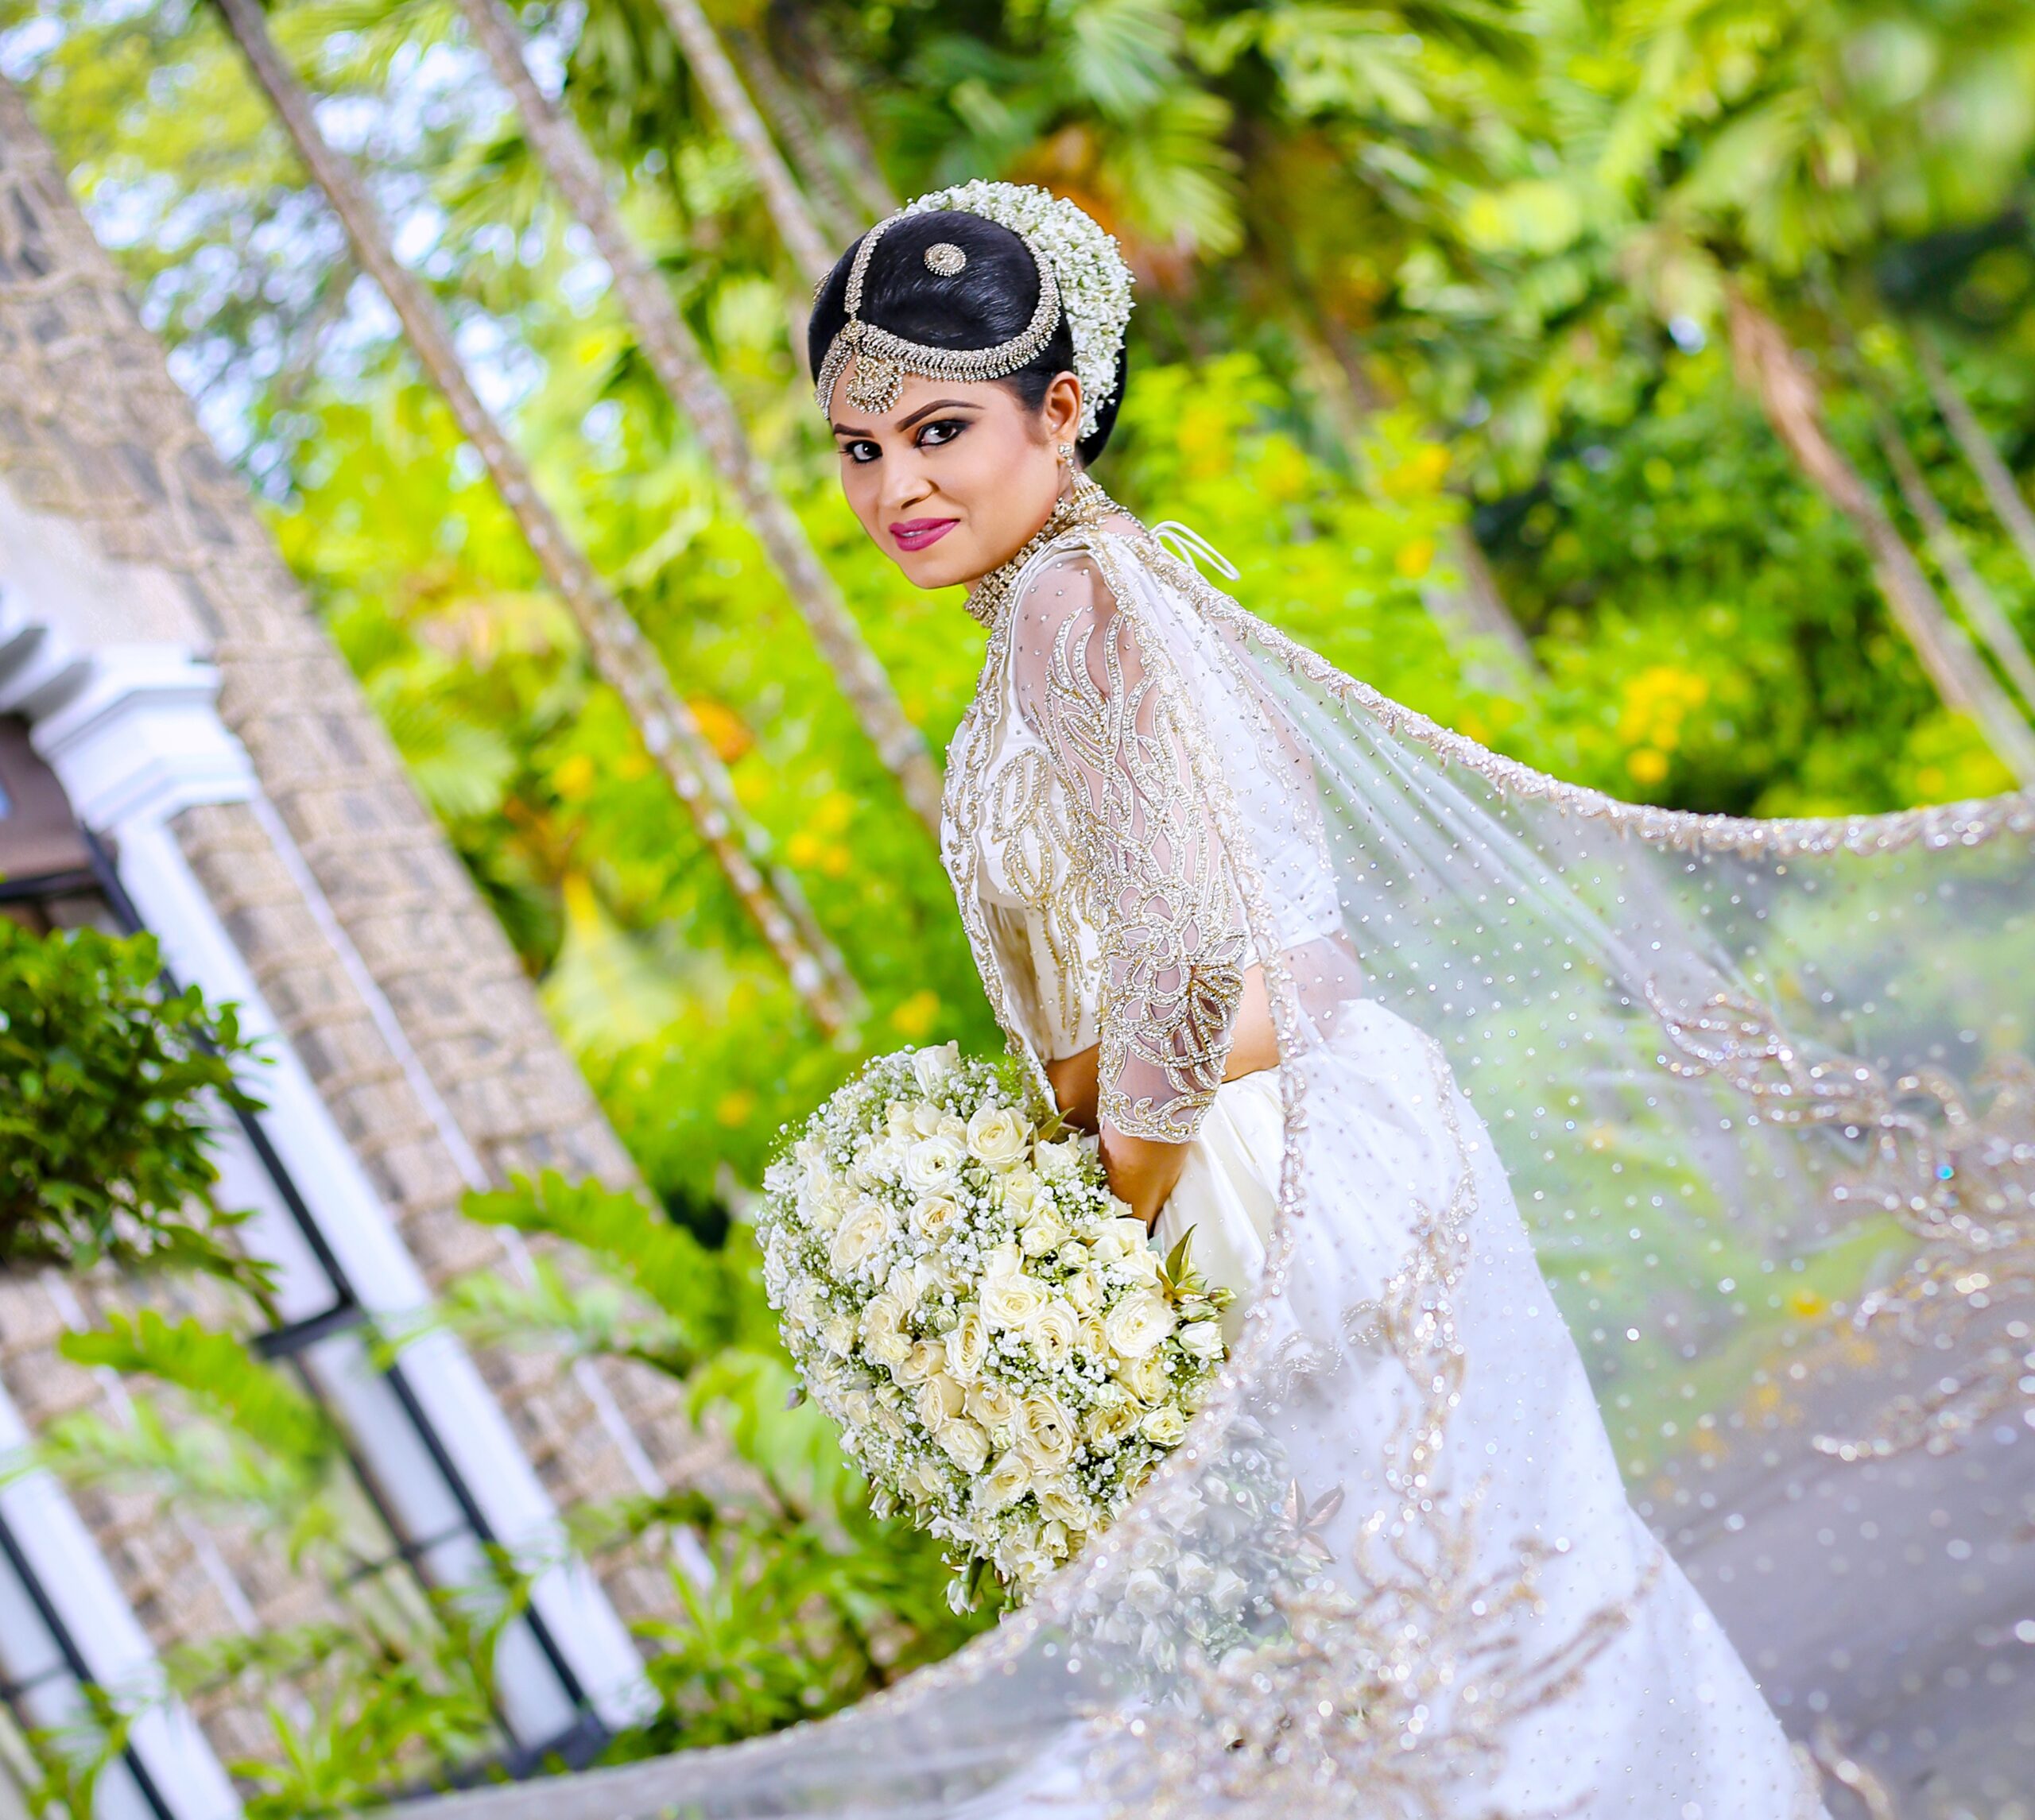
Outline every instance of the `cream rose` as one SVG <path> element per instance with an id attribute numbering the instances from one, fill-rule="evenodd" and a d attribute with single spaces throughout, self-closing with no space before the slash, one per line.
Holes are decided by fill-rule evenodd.
<path id="1" fill-rule="evenodd" d="M 1081 1531 L 1087 1526 L 1091 1514 L 1088 1506 L 1078 1493 L 1063 1481 L 1034 1485 L 1034 1493 L 1042 1518 L 1064 1524 L 1069 1531 Z"/>
<path id="2" fill-rule="evenodd" d="M 934 1244 L 944 1243 L 963 1223 L 962 1210 L 952 1198 L 944 1195 L 933 1195 L 916 1201 L 909 1219 L 913 1230 L 921 1238 Z"/>
<path id="3" fill-rule="evenodd" d="M 943 1346 L 936 1341 L 921 1341 L 909 1346 L 905 1358 L 891 1366 L 893 1377 L 901 1385 L 916 1385 L 922 1384 L 944 1364 L 945 1356 Z"/>
<path id="4" fill-rule="evenodd" d="M 1018 1214 L 1029 1213 L 1038 1196 L 1041 1185 L 1040 1179 L 1030 1169 L 1020 1167 L 1010 1171 L 1000 1178 L 999 1187 L 1004 1205 Z"/>
<path id="5" fill-rule="evenodd" d="M 1140 1400 L 1148 1404 L 1156 1404 L 1167 1396 L 1170 1385 L 1161 1356 L 1155 1351 L 1137 1358 L 1123 1360 L 1116 1375 Z"/>
<path id="6" fill-rule="evenodd" d="M 837 1357 L 848 1357 L 854 1346 L 855 1338 L 855 1324 L 852 1317 L 843 1311 L 829 1315 L 820 1324 L 819 1333 L 821 1343 Z"/>
<path id="7" fill-rule="evenodd" d="M 865 1352 L 872 1361 L 886 1367 L 895 1367 L 909 1356 L 913 1342 L 903 1330 L 902 1323 L 905 1311 L 901 1303 L 887 1292 L 874 1298 L 862 1314 L 862 1338 Z"/>
<path id="8" fill-rule="evenodd" d="M 977 1308 L 964 1309 L 956 1323 L 944 1338 L 944 1357 L 947 1370 L 954 1379 L 965 1384 L 972 1382 L 979 1375 L 988 1350 L 990 1336 L 986 1325 Z"/>
<path id="9" fill-rule="evenodd" d="M 981 1286 L 979 1303 L 984 1319 L 993 1330 L 1027 1334 L 1046 1305 L 1047 1298 L 1043 1287 L 1019 1273 L 988 1277 Z"/>
<path id="10" fill-rule="evenodd" d="M 1056 1298 L 1048 1301 L 1027 1328 L 1025 1335 L 1040 1365 L 1049 1373 L 1056 1373 L 1064 1368 L 1072 1356 L 1079 1336 L 1078 1322 L 1072 1308 L 1064 1300 Z"/>
<path id="11" fill-rule="evenodd" d="M 921 1139 L 911 1146 L 904 1159 L 903 1174 L 906 1185 L 921 1197 L 948 1194 L 959 1186 L 959 1172 L 966 1156 L 964 1148 L 949 1136 L 937 1135 Z"/>
<path id="12" fill-rule="evenodd" d="M 1087 1420 L 1086 1435 L 1090 1446 L 1102 1453 L 1112 1453 L 1138 1427 L 1139 1411 L 1134 1401 L 1098 1408 L 1091 1411 Z"/>
<path id="13" fill-rule="evenodd" d="M 1027 1256 L 1038 1257 L 1055 1252 L 1069 1235 L 1069 1229 L 1051 1205 L 1037 1209 L 1019 1235 L 1021 1249 Z"/>
<path id="14" fill-rule="evenodd" d="M 1029 1137 L 1025 1124 L 1018 1113 L 1008 1108 L 986 1106 L 979 1108 L 966 1122 L 964 1142 L 969 1153 L 992 1169 L 1004 1170 L 1018 1163 L 1025 1156 Z"/>
<path id="15" fill-rule="evenodd" d="M 1150 1440 L 1161 1446 L 1171 1446 L 1180 1441 L 1185 1431 L 1185 1419 L 1178 1409 L 1168 1403 L 1149 1410 L 1143 1417 L 1139 1425 L 1142 1431 Z"/>
<path id="16" fill-rule="evenodd" d="M 1224 1344 L 1219 1322 L 1204 1319 L 1188 1322 L 1179 1330 L 1181 1345 L 1192 1356 L 1205 1360 L 1219 1357 L 1223 1353 Z"/>
<path id="17" fill-rule="evenodd" d="M 965 1396 L 964 1388 L 942 1370 L 935 1369 L 920 1386 L 917 1393 L 916 1410 L 921 1423 L 929 1431 L 936 1434 L 945 1424 L 963 1413 Z"/>
<path id="18" fill-rule="evenodd" d="M 913 1077 L 921 1091 L 929 1094 L 936 1092 L 943 1083 L 959 1071 L 958 1044 L 952 1043 L 919 1050 L 913 1055 L 910 1064 Z"/>
<path id="19" fill-rule="evenodd" d="M 1091 1315 L 1099 1311 L 1103 1303 L 1105 1286 L 1099 1276 L 1092 1270 L 1080 1269 L 1074 1272 L 1062 1284 L 1063 1292 L 1078 1314 Z"/>
<path id="20" fill-rule="evenodd" d="M 1016 1420 L 1017 1444 L 1035 1467 L 1060 1469 L 1071 1462 L 1077 1440 L 1073 1424 L 1056 1397 L 1038 1392 L 1021 1400 Z"/>
<path id="21" fill-rule="evenodd" d="M 1004 1509 L 1023 1497 L 1033 1485 L 1033 1472 L 1025 1458 L 1014 1448 L 998 1458 L 981 1482 L 981 1495 L 985 1504 L 992 1510 Z"/>
<path id="22" fill-rule="evenodd" d="M 1039 1173 L 1049 1179 L 1074 1174 L 1078 1168 L 1080 1155 L 1077 1143 L 1071 1139 L 1057 1141 L 1041 1141 L 1033 1147 L 1033 1163 Z"/>
<path id="23" fill-rule="evenodd" d="M 866 1199 L 848 1214 L 834 1234 L 829 1249 L 829 1264 L 838 1276 L 851 1277 L 861 1273 L 864 1267 L 878 1261 L 891 1237 L 891 1218 L 888 1210 L 879 1202 Z"/>
<path id="24" fill-rule="evenodd" d="M 1020 1407 L 1016 1396 L 1006 1386 L 993 1380 L 983 1380 L 967 1388 L 965 1410 L 971 1418 L 992 1432 L 1014 1423 Z"/>
<path id="25" fill-rule="evenodd" d="M 1099 1263 L 1114 1263 L 1138 1251 L 1149 1250 L 1148 1235 L 1142 1222 L 1134 1218 L 1114 1218 L 1106 1223 L 1093 1243 L 1093 1255 Z"/>
<path id="26" fill-rule="evenodd" d="M 1141 1291 L 1125 1297 L 1104 1316 L 1104 1330 L 1111 1350 L 1125 1360 L 1138 1360 L 1152 1353 L 1173 1330 L 1177 1321 L 1173 1309 L 1157 1295 Z"/>
<path id="27" fill-rule="evenodd" d="M 988 1459 L 990 1449 L 988 1439 L 979 1427 L 964 1416 L 951 1419 L 932 1431 L 936 1442 L 961 1471 L 971 1475 L 979 1473 Z"/>

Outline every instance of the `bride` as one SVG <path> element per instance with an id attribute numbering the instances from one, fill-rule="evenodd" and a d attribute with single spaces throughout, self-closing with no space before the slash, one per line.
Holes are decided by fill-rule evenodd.
<path id="1" fill-rule="evenodd" d="M 1339 890 L 1325 820 L 1320 741 L 1249 647 L 1266 636 L 1087 479 L 1122 398 L 1130 278 L 1110 241 L 1074 206 L 1009 186 L 978 184 L 918 203 L 867 234 L 819 291 L 809 339 L 848 501 L 871 539 L 921 588 L 962 584 L 990 641 L 979 688 L 950 749 L 944 851 L 985 986 L 1013 1044 L 1041 1065 L 1064 1113 L 1098 1134 L 1111 1185 L 1169 1247 L 1189 1231 L 1202 1269 L 1256 1302 L 1260 1358 L 1293 1387 L 1272 1395 L 1284 1468 L 1321 1508 L 1320 1555 L 1335 1563 L 1308 1649 L 1348 1655 L 1340 1728 L 1285 1709 L 1335 1679 L 1312 1664 L 1255 1719 L 1242 1702 L 1211 1712 L 1220 1755 L 1184 1778 L 1205 1799 L 1299 1810 L 1304 1783 L 1324 1812 L 1371 1799 L 1337 1729 L 1379 1733 L 1370 1772 L 1438 1813 L 1784 1819 L 1816 1808 L 1780 1727 L 1705 1605 L 1630 1508 L 1580 1359 L 1543 1283 L 1490 1140 L 1432 1040 L 1366 989 L 1396 934 L 1359 916 Z M 1048 1772 L 1061 1790 L 1152 1779 L 1137 1754 L 1096 1751 L 1097 1764 Z M 1267 1764 L 1308 1733 L 1299 1778 Z M 1293 1242 L 1274 1259 L 1283 1177 Z M 1166 1726 L 1149 1692 L 1136 1702 L 1154 1740 Z M 1405 1677 L 1380 1676 L 1379 1650 L 1407 1656 Z"/>
<path id="2" fill-rule="evenodd" d="M 1142 527 L 1091 481 L 1123 394 L 1131 280 L 1111 238 L 1081 211 L 1041 191 L 976 183 L 920 199 L 851 247 L 816 293 L 809 347 L 847 498 L 870 536 L 917 587 L 962 587 L 988 641 L 979 687 L 949 749 L 943 850 L 986 990 L 1013 1046 L 1099 1146 L 1122 1198 L 1239 1297 L 1221 1386 L 1134 1504 L 989 1636 L 823 1725 L 610 1773 L 548 1814 L 1420 1816 L 1429 1820 L 1785 1820 L 1822 1813 L 1818 1777 L 1657 1528 L 1698 1571 L 1781 1704 L 1850 1787 L 1870 1790 L 1848 1740 L 1948 1796 L 2013 1763 L 2012 1570 L 2033 1446 L 2014 1416 L 2035 1195 L 2029 903 L 2034 806 L 2021 798 L 1843 821 L 1745 822 L 1633 807 L 1527 770 L 1397 707 L 1246 614 L 1194 566 L 1222 560 L 1183 526 Z"/>

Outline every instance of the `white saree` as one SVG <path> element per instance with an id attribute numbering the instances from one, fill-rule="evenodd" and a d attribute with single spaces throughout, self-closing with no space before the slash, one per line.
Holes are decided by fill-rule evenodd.
<path id="1" fill-rule="evenodd" d="M 556 1785 L 532 1814 L 1355 1816 L 1393 1820 L 1785 1820 L 1821 1811 L 1815 1752 L 1840 1783 L 1930 1787 L 1933 1812 L 1976 1811 L 2025 1752 L 2035 1613 L 2035 1374 L 2029 1342 L 2035 1260 L 2035 805 L 2021 798 L 1853 820 L 1756 823 L 1634 807 L 1528 771 L 1397 707 L 1259 623 L 1087 488 L 971 602 L 992 629 L 980 689 L 950 749 L 944 853 L 990 998 L 1015 1048 L 1037 1063 L 1099 1043 L 1102 1113 L 1123 1130 L 1192 1145 L 1161 1229 L 1247 1294 L 1219 1392 L 1134 1505 L 989 1636 L 845 1715 L 777 1737 Z M 1263 969 L 1281 1065 L 1223 1084 L 1231 1021 L 1250 968 Z"/>

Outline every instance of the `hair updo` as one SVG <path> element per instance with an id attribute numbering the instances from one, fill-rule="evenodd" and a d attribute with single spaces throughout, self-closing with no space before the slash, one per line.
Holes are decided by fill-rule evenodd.
<path id="1" fill-rule="evenodd" d="M 1038 304 L 1038 268 L 1027 243 L 1014 231 L 980 215 L 945 208 L 906 216 L 885 229 L 863 281 L 861 319 L 910 340 L 935 347 L 971 350 L 998 346 L 1024 331 Z M 847 319 L 844 295 L 859 239 L 844 252 L 820 288 L 808 324 L 808 366 L 816 374 Z M 1076 367 L 1071 335 L 1064 314 L 1042 349 L 1030 362 L 996 381 L 1011 388 L 1027 409 L 1038 410 L 1054 378 Z M 1108 441 L 1123 394 L 1127 369 L 1126 353 L 1119 347 L 1113 394 L 1096 412 L 1097 428 L 1076 446 L 1084 465 L 1099 457 Z M 952 277 L 935 272 L 924 263 L 925 250 L 944 241 L 966 254 L 966 267 Z"/>

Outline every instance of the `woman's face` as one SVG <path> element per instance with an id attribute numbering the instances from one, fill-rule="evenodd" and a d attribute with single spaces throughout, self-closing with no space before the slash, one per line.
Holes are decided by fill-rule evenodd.
<path id="1" fill-rule="evenodd" d="M 917 587 L 932 589 L 972 582 L 1014 555 L 1049 515 L 1068 472 L 1058 460 L 1059 444 L 1074 441 L 1080 412 L 1080 381 L 1070 373 L 1056 378 L 1039 409 L 1028 409 L 1010 388 L 997 381 L 959 383 L 907 376 L 893 409 L 880 416 L 855 409 L 846 402 L 847 372 L 836 386 L 831 413 L 846 496 L 868 535 Z"/>

